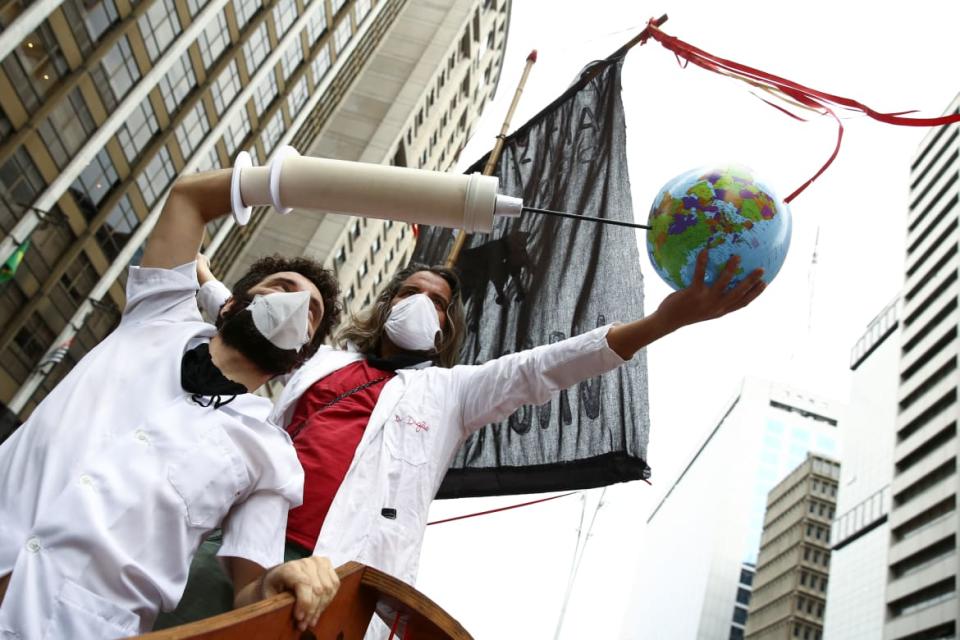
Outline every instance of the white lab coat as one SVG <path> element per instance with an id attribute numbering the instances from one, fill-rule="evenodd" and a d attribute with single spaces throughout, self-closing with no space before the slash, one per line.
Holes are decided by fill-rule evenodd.
<path id="1" fill-rule="evenodd" d="M 215 328 L 201 320 L 197 306 L 195 263 L 171 270 L 130 268 L 127 307 L 117 329 L 79 362 L 0 449 L 0 575 L 13 574 L 0 613 L 0 638 L 41 638 L 98 639 L 127 636 L 151 629 L 158 610 L 175 608 L 183 592 L 190 562 L 204 536 L 222 523 L 225 541 L 220 555 L 242 557 L 267 567 L 282 562 L 287 511 L 301 502 L 303 474 L 287 433 L 266 421 L 271 403 L 248 393 L 217 409 L 197 406 L 180 386 L 180 362 L 185 349 L 214 335 Z"/>
<path id="2" fill-rule="evenodd" d="M 351 559 L 378 568 L 410 584 L 414 584 L 429 507 L 458 449 L 470 434 L 488 424 L 503 420 L 524 404 L 544 404 L 555 392 L 621 366 L 625 361 L 607 346 L 608 325 L 570 339 L 494 359 L 481 365 L 403 369 L 384 386 L 353 459 L 321 529 L 313 555 L 328 556 L 335 567 Z M 363 356 L 359 353 L 324 347 L 292 375 L 276 403 L 271 419 L 281 425 L 288 425 L 298 400 L 314 383 Z M 221 283 L 212 280 L 201 287 L 199 300 L 206 313 L 215 315 L 230 293 Z M 396 518 L 383 517 L 382 509 L 396 509 Z"/>

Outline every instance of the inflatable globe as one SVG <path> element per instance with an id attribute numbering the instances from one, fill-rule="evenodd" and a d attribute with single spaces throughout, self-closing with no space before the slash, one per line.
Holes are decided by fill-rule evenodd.
<path id="1" fill-rule="evenodd" d="M 769 188 L 755 177 L 749 169 L 734 166 L 704 168 L 684 173 L 667 182 L 657 195 L 650 210 L 647 248 L 654 270 L 674 289 L 686 288 L 692 282 L 697 256 L 705 248 L 709 250 L 705 280 L 708 284 L 715 281 L 730 258 L 737 254 L 741 261 L 731 287 L 757 268 L 764 269 L 763 281 L 770 283 L 783 264 L 789 245 L 792 226 L 789 209 Z"/>

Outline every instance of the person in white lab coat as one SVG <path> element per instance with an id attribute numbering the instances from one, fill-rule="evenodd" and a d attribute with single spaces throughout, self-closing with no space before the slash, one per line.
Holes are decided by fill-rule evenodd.
<path id="1" fill-rule="evenodd" d="M 707 253 L 698 258 L 694 283 L 689 288 L 670 294 L 653 314 L 630 323 L 605 326 L 570 339 L 498 358 L 479 366 L 455 365 L 465 327 L 457 277 L 449 268 L 414 265 L 398 273 L 382 291 L 370 309 L 340 333 L 344 349 L 324 347 L 290 378 L 275 405 L 272 417 L 290 433 L 306 475 L 304 504 L 291 512 L 287 530 L 287 548 L 330 557 L 335 565 L 350 559 L 379 568 L 409 583 L 414 583 L 429 507 L 457 450 L 471 433 L 487 424 L 505 419 L 523 404 L 543 404 L 555 392 L 618 367 L 648 344 L 686 325 L 721 316 L 750 304 L 764 289 L 759 270 L 727 290 L 740 261 L 734 257 L 712 288 L 704 282 Z M 228 293 L 206 270 L 201 275 L 200 306 L 215 316 Z"/>
<path id="2" fill-rule="evenodd" d="M 214 528 L 223 527 L 221 555 L 236 587 L 237 607 L 288 589 L 296 594 L 295 616 L 301 628 L 313 623 L 339 584 L 329 560 L 320 557 L 283 564 L 283 534 L 288 510 L 301 503 L 303 474 L 287 433 L 267 420 L 272 403 L 248 392 L 310 357 L 336 321 L 339 289 L 333 276 L 311 260 L 268 259 L 254 265 L 225 306 L 217 328 L 202 321 L 195 297 L 198 286 L 194 259 L 207 223 L 230 210 L 230 171 L 196 174 L 177 181 L 149 238 L 141 266 L 129 269 L 127 303 L 118 328 L 82 359 L 0 449 L 0 638 L 67 638 L 75 640 L 123 637 L 149 630 L 159 610 L 175 608 L 183 592 L 191 559 L 204 537 Z"/>

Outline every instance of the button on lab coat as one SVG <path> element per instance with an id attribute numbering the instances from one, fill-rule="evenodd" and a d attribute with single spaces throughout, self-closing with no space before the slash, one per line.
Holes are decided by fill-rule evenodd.
<path id="1" fill-rule="evenodd" d="M 219 409 L 198 406 L 180 386 L 180 363 L 185 348 L 214 336 L 215 328 L 201 320 L 197 306 L 195 263 L 171 270 L 130 268 L 127 308 L 117 329 L 79 362 L 0 449 L 0 575 L 14 572 L 0 611 L 0 638 L 106 638 L 127 636 L 150 629 L 159 608 L 173 609 L 182 595 L 190 562 L 205 534 L 222 524 L 225 536 L 221 555 L 243 557 L 266 567 L 282 562 L 286 514 L 302 500 L 302 471 L 286 432 L 265 421 L 272 405 L 264 399 L 246 393 Z"/>

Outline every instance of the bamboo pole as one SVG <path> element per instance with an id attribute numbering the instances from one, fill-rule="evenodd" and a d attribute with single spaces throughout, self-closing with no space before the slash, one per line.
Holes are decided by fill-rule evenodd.
<path id="1" fill-rule="evenodd" d="M 527 57 L 525 67 L 509 108 L 494 146 L 482 171 L 482 175 L 489 176 L 493 173 L 499 160 L 508 130 L 531 69 L 537 60 L 537 52 L 534 48 Z M 454 244 L 447 257 L 445 263 L 446 267 L 453 267 L 456 262 L 469 234 L 461 229 L 455 239 Z"/>

